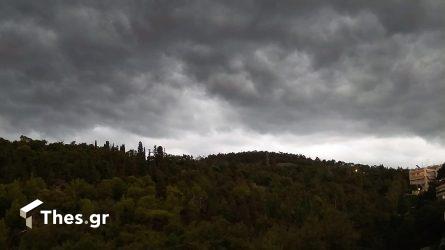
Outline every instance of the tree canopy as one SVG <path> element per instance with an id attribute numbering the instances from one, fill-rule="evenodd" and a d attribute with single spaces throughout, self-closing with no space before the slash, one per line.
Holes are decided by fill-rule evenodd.
<path id="1" fill-rule="evenodd" d="M 300 155 L 266 152 L 247 152 L 212 155 L 203 158 L 195 159 L 191 156 L 166 155 L 162 147 L 156 147 L 153 156 L 147 158 L 142 143 L 138 144 L 138 151 L 125 151 L 125 146 L 110 146 L 108 142 L 102 148 L 94 145 L 71 143 L 54 143 L 22 137 L 19 141 L 0 140 L 0 249 L 241 249 L 415 249 L 436 244 L 442 236 L 444 203 L 428 195 L 415 196 L 409 195 L 408 170 L 313 159 Z M 19 217 L 18 208 L 37 198 L 41 199 L 48 206 L 66 213 L 111 213 L 109 223 L 96 229 L 73 225 L 43 225 L 26 231 L 23 219 Z"/>

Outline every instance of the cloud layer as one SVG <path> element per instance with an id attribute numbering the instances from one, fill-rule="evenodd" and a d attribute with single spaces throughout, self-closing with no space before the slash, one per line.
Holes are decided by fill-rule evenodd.
<path id="1" fill-rule="evenodd" d="M 71 2 L 2 0 L 0 6 L 0 136 L 11 137 L 20 134 L 32 134 L 55 139 L 77 138 L 82 133 L 98 137 L 97 128 L 106 128 L 121 132 L 112 135 L 117 141 L 129 135 L 160 140 L 192 140 L 196 138 L 208 138 L 206 148 L 220 150 L 214 135 L 233 135 L 235 130 L 246 136 L 270 136 L 278 141 L 284 136 L 310 136 L 328 141 L 332 138 L 342 138 L 345 142 L 365 138 L 418 138 L 442 148 L 445 141 L 445 2 L 438 0 L 412 1 L 165 1 L 79 1 Z M 266 146 L 237 141 L 238 148 L 257 146 L 260 150 Z M 184 146 L 177 151 L 202 153 L 191 147 Z M 376 158 L 383 155 L 375 148 Z"/>

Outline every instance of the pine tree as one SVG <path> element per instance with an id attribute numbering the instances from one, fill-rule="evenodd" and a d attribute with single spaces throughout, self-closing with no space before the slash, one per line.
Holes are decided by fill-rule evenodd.
<path id="1" fill-rule="evenodd" d="M 145 152 L 144 147 L 141 141 L 140 141 L 138 146 L 137 153 L 138 156 L 145 159 Z"/>

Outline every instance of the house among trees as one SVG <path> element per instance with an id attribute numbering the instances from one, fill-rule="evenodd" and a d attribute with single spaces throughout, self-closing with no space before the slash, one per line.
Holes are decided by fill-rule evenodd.
<path id="1" fill-rule="evenodd" d="M 436 181 L 438 173 L 438 172 L 441 167 L 440 165 L 433 165 L 435 166 L 430 166 L 422 168 L 411 169 L 409 172 L 409 176 L 410 184 L 417 187 L 417 190 L 413 191 L 413 194 L 418 194 L 420 193 L 428 190 L 429 186 L 432 182 Z"/>

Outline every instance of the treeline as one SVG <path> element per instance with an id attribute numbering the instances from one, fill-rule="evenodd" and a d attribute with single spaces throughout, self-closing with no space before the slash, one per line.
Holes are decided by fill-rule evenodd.
<path id="1" fill-rule="evenodd" d="M 141 141 L 137 151 L 133 150 L 125 151 L 125 145 L 118 146 L 112 145 L 107 141 L 103 146 L 99 146 L 85 143 L 79 144 L 74 143 L 66 144 L 62 142 L 48 144 L 45 140 L 35 140 L 22 136 L 19 141 L 10 142 L 0 138 L 0 177 L 3 182 L 11 181 L 21 178 L 26 178 L 34 176 L 43 178 L 47 182 L 52 183 L 58 180 L 70 180 L 78 178 L 83 179 L 89 182 L 96 182 L 102 179 L 106 178 L 128 176 L 132 175 L 139 176 L 147 174 L 150 164 L 155 165 L 158 158 L 164 155 L 162 147 L 156 147 L 147 155 Z"/>
<path id="2" fill-rule="evenodd" d="M 436 200 L 432 191 L 418 197 L 409 195 L 408 170 L 362 165 L 308 158 L 302 155 L 262 152 L 249 152 L 213 155 L 197 159 L 190 156 L 165 155 L 161 147 L 156 147 L 148 154 L 140 143 L 137 151 L 126 151 L 123 146 L 52 143 L 23 137 L 18 141 L 0 140 L 0 249 L 415 249 L 438 244 L 442 235 L 444 203 Z M 57 209 L 63 213 L 111 213 L 110 222 L 96 229 L 82 226 L 42 225 L 27 231 L 18 211 L 20 207 L 37 198 L 43 200 L 46 206 Z"/>

